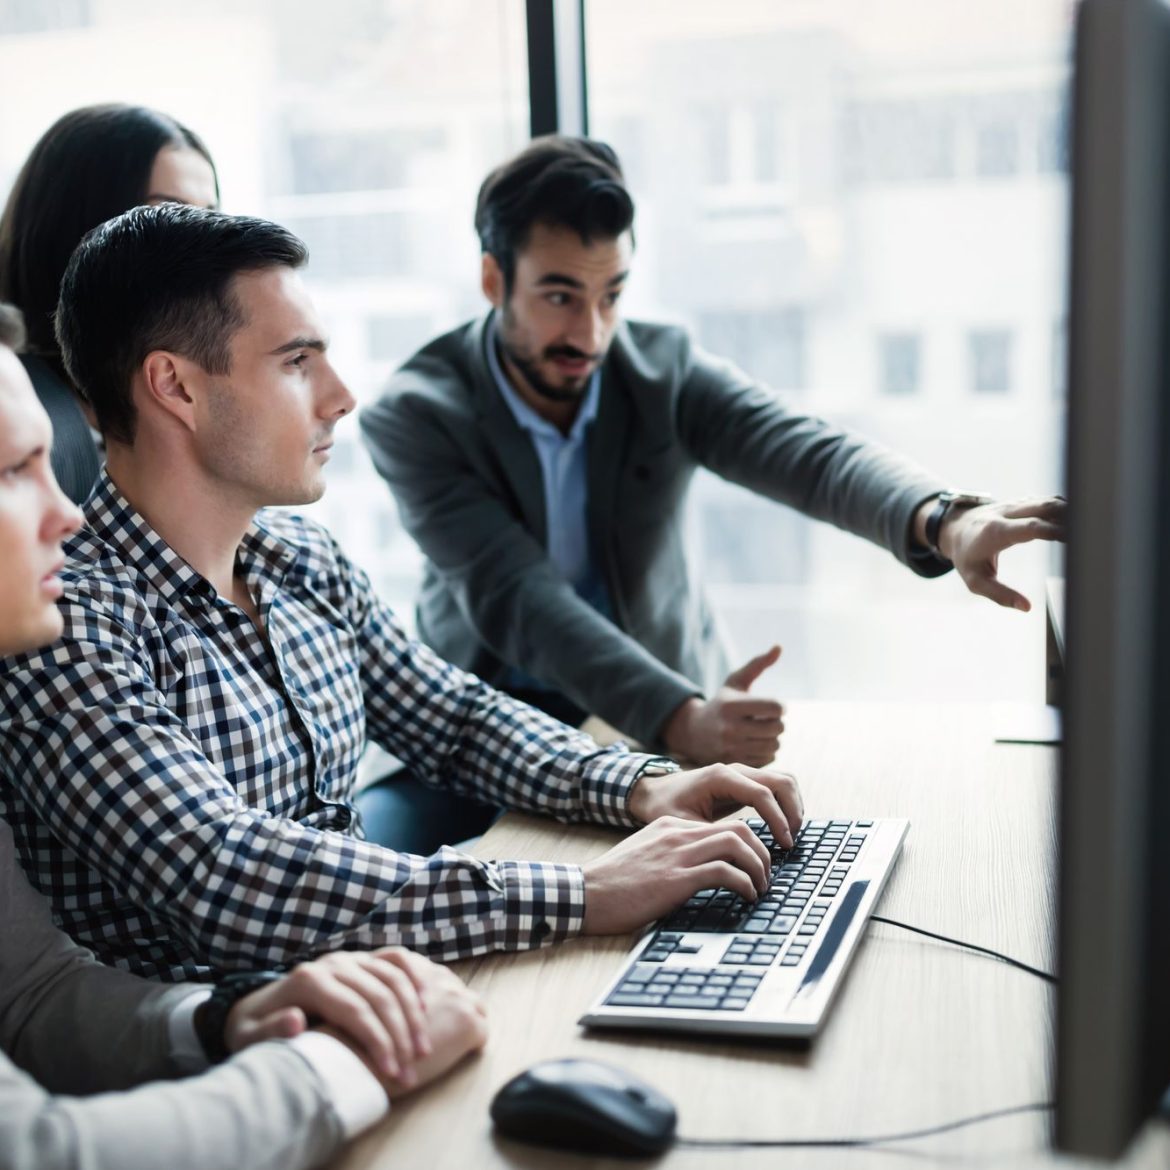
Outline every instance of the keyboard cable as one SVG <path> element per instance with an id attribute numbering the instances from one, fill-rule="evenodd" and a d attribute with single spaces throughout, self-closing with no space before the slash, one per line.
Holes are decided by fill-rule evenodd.
<path id="1" fill-rule="evenodd" d="M 1060 981 L 1056 975 L 998 951 L 967 941 L 953 938 L 933 931 L 879 915 L 871 915 L 869 921 L 875 923 L 880 923 L 928 937 L 956 947 L 965 949 L 994 958 L 1052 984 L 1056 984 Z"/>
<path id="2" fill-rule="evenodd" d="M 921 1139 L 1020 1114 L 1051 1111 L 1055 1104 L 1051 1102 L 1035 1102 L 972 1115 L 920 1129 L 881 1135 L 833 1138 L 757 1139 L 699 1139 L 679 1138 L 676 1144 L 683 1148 L 723 1149 L 746 1148 L 845 1148 L 881 1145 Z M 869 921 L 891 926 L 999 960 L 1054 985 L 1059 981 L 1057 976 L 998 951 L 880 915 L 871 915 Z"/>
<path id="3" fill-rule="evenodd" d="M 1053 1102 L 1038 1102 L 994 1110 L 964 1117 L 925 1128 L 894 1133 L 865 1136 L 829 1138 L 757 1139 L 702 1139 L 680 1138 L 675 1142 L 676 1147 L 697 1149 L 772 1148 L 840 1148 L 874 1146 L 921 1139 L 938 1135 L 1011 1116 L 1053 1110 Z"/>

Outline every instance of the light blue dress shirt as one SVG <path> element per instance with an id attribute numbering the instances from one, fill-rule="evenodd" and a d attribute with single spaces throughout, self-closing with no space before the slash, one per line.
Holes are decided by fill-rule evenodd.
<path id="1" fill-rule="evenodd" d="M 498 354 L 498 327 L 494 320 L 487 342 L 487 362 L 502 396 L 518 425 L 528 434 L 539 460 L 543 483 L 546 523 L 546 549 L 551 560 L 582 599 L 609 618 L 612 612 L 603 576 L 597 564 L 589 541 L 587 468 L 588 434 L 598 412 L 601 374 L 595 369 L 570 432 L 566 435 L 531 408 L 514 389 L 503 371 Z M 547 685 L 516 669 L 507 678 L 510 686 L 549 689 Z"/>

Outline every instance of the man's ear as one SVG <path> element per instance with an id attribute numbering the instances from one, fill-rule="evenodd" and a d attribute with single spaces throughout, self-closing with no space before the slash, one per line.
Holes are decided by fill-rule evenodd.
<path id="1" fill-rule="evenodd" d="M 503 305 L 505 297 L 505 283 L 503 273 L 496 258 L 489 253 L 483 253 L 481 263 L 481 288 L 485 296 L 495 309 L 499 309 Z"/>
<path id="2" fill-rule="evenodd" d="M 140 387 L 147 401 L 176 419 L 189 430 L 194 430 L 195 420 L 195 401 L 192 391 L 192 377 L 197 368 L 192 362 L 165 351 L 155 351 L 147 355 L 140 369 Z"/>

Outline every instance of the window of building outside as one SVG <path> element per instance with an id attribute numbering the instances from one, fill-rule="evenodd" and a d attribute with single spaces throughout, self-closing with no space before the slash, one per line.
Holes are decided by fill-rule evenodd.
<path id="1" fill-rule="evenodd" d="M 524 0 L 352 0 L 326 5 L 308 0 L 0 0 L 0 192 L 3 196 L 35 140 L 62 112 L 94 102 L 122 101 L 159 107 L 191 126 L 207 141 L 219 169 L 224 210 L 276 219 L 305 238 L 312 257 L 305 277 L 330 334 L 332 361 L 361 402 L 376 395 L 389 372 L 429 338 L 480 312 L 478 245 L 471 225 L 475 194 L 488 169 L 528 139 L 528 97 Z M 339 424 L 325 498 L 312 508 L 409 625 L 420 574 L 420 554 L 401 528 L 392 499 L 361 446 L 355 417 Z"/>
<path id="2" fill-rule="evenodd" d="M 970 382 L 972 391 L 977 394 L 1008 394 L 1012 388 L 1012 370 L 1013 348 L 1011 331 L 1004 329 L 972 330 L 969 338 Z"/>
<path id="3" fill-rule="evenodd" d="M 920 389 L 920 377 L 921 345 L 919 335 L 912 333 L 897 332 L 884 334 L 879 337 L 880 389 L 884 394 L 897 396 L 917 394 Z"/>
<path id="4" fill-rule="evenodd" d="M 1064 359 L 1051 337 L 1065 301 L 1071 5 L 1066 1 L 878 0 L 741 0 L 730 6 L 699 0 L 586 0 L 590 129 L 622 156 L 637 203 L 637 251 L 625 301 L 628 316 L 675 321 L 798 406 L 864 432 L 932 469 L 948 485 L 1009 497 L 1059 491 Z M 1049 549 L 1012 550 L 1001 559 L 1002 573 L 1039 604 L 1027 618 L 971 597 L 955 578 L 920 580 L 885 551 L 702 473 L 692 493 L 687 535 L 730 641 L 741 660 L 777 640 L 785 656 L 760 685 L 784 697 L 1041 701 L 1043 690 L 1043 580 L 1055 567 Z M 913 321 L 914 330 L 890 329 L 890 321 Z M 971 331 L 978 321 L 995 321 L 995 330 Z"/>

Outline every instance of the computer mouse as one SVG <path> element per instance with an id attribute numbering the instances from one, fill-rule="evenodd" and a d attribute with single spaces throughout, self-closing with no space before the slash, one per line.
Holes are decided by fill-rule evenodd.
<path id="1" fill-rule="evenodd" d="M 506 1083 L 495 1095 L 489 1112 L 500 1133 L 524 1142 L 578 1152 L 625 1156 L 646 1156 L 662 1152 L 673 1142 L 678 1117 L 673 1103 L 655 1088 L 622 1070 L 604 1063 L 583 1059 L 561 1059 L 539 1063 Z"/>

